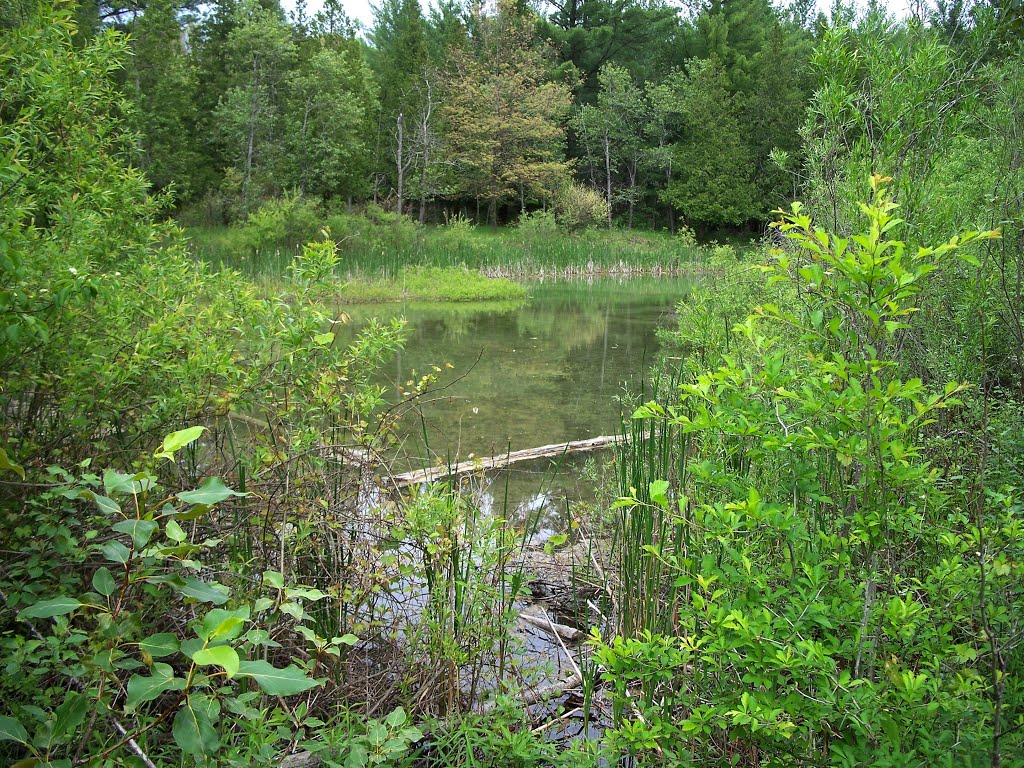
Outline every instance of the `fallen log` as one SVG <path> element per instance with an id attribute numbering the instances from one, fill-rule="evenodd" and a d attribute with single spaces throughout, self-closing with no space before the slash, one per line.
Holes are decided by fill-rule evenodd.
<path id="1" fill-rule="evenodd" d="M 523 613 L 519 613 L 519 619 L 530 625 L 547 632 L 568 642 L 574 642 L 582 637 L 584 633 L 577 629 L 566 625 L 555 623 L 548 619 L 530 615 Z"/>
<path id="2" fill-rule="evenodd" d="M 400 488 L 438 480 L 470 472 L 503 468 L 519 462 L 597 450 L 616 444 L 617 436 L 599 436 L 599 437 L 542 446 L 484 458 L 477 458 L 453 465 L 436 467 L 398 474 L 391 477 L 391 481 Z"/>

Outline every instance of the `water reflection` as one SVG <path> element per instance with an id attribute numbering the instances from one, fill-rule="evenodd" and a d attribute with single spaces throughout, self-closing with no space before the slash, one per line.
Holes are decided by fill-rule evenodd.
<path id="1" fill-rule="evenodd" d="M 437 390 L 423 399 L 414 417 L 405 423 L 401 448 L 395 458 L 398 471 L 615 433 L 619 430 L 623 392 L 638 389 L 659 348 L 655 332 L 690 286 L 685 278 L 618 280 L 532 284 L 529 299 L 522 303 L 416 304 L 346 307 L 354 330 L 373 317 L 405 316 L 410 329 L 405 351 L 396 358 L 386 383 L 397 400 L 397 387 L 438 365 L 451 362 L 455 369 Z M 566 457 L 560 461 L 546 460 L 528 468 L 520 465 L 477 489 L 480 502 L 496 510 L 504 508 L 506 489 L 509 501 L 525 510 L 546 509 L 545 516 L 558 514 L 567 495 L 575 498 L 593 485 L 578 476 L 585 462 Z M 557 472 L 560 465 L 574 473 Z"/>

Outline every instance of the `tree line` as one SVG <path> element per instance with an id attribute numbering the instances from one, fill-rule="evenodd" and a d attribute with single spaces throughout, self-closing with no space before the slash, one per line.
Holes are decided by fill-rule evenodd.
<path id="1" fill-rule="evenodd" d="M 693 14 L 661 1 L 585 0 L 538 5 L 504 0 L 489 8 L 446 0 L 424 13 L 418 0 L 382 0 L 370 30 L 362 30 L 346 16 L 341 0 L 329 0 L 313 15 L 301 5 L 287 14 L 276 0 L 223 0 L 198 6 L 193 0 L 153 0 L 147 3 L 84 4 L 77 10 L 83 39 L 110 26 L 127 32 L 133 54 L 122 73 L 124 96 L 135 103 L 137 162 L 157 190 L 172 190 L 177 205 L 215 223 L 242 220 L 264 200 L 291 192 L 346 204 L 372 201 L 427 222 L 458 211 L 482 221 L 505 222 L 532 208 L 594 205 L 607 222 L 674 228 L 680 220 L 695 228 L 745 225 L 763 218 L 793 191 L 785 170 L 772 160 L 772 152 L 797 153 L 802 114 L 812 89 L 810 62 L 813 45 L 830 22 L 804 0 L 779 10 L 767 0 L 710 0 Z"/>

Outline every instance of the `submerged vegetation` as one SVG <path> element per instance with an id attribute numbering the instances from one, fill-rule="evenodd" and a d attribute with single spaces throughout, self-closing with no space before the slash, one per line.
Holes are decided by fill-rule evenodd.
<path id="1" fill-rule="evenodd" d="M 288 24 L 276 3 L 220 2 L 200 15 L 163 0 L 136 7 L 0 3 L 0 650 L 0 760 L 18 766 L 684 766 L 1024 766 L 1024 164 L 1024 84 L 1018 7 L 1002 3 L 937 6 L 931 18 L 895 23 L 875 7 L 859 19 L 842 6 L 814 22 L 806 5 L 710 2 L 691 20 L 660 4 L 586 2 L 542 15 L 504 1 L 491 12 L 443 3 L 426 23 L 417 2 L 384 2 L 368 42 L 357 38 L 336 2 Z M 588 504 L 570 505 L 541 541 L 539 513 L 484 508 L 461 477 L 401 492 L 388 468 L 402 418 L 446 384 L 443 361 L 422 366 L 391 403 L 380 380 L 409 339 L 404 321 L 350 323 L 339 300 L 525 301 L 522 275 L 677 271 L 697 264 L 703 271 L 680 301 L 649 391 L 634 394 L 610 480 L 596 463 L 573 470 L 606 482 Z M 748 232 L 786 200 L 757 248 L 695 244 L 718 226 Z M 585 316 L 587 337 L 609 343 L 607 318 Z M 495 397 L 519 386 L 511 356 Z M 561 322 L 554 313 L 524 320 L 522 331 Z M 593 27 L 607 13 L 625 24 Z"/>

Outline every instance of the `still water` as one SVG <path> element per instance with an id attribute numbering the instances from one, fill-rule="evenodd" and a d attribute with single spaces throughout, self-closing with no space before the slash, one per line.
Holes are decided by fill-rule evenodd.
<path id="1" fill-rule="evenodd" d="M 396 469 L 413 469 L 563 442 L 619 433 L 622 413 L 641 386 L 659 351 L 655 328 L 668 323 L 675 305 L 690 288 L 687 278 L 635 278 L 532 283 L 526 301 L 517 303 L 402 304 L 346 307 L 353 331 L 371 318 L 405 317 L 409 326 L 406 347 L 385 374 L 392 401 L 399 399 L 396 387 L 447 363 L 453 366 L 403 420 L 403 443 L 396 456 Z M 509 501 L 523 511 L 564 506 L 565 498 L 593 495 L 593 481 L 579 479 L 588 457 L 565 458 L 560 461 L 546 460 L 518 465 L 483 489 L 481 501 L 489 506 L 497 495 L 504 502 L 507 479 Z"/>

